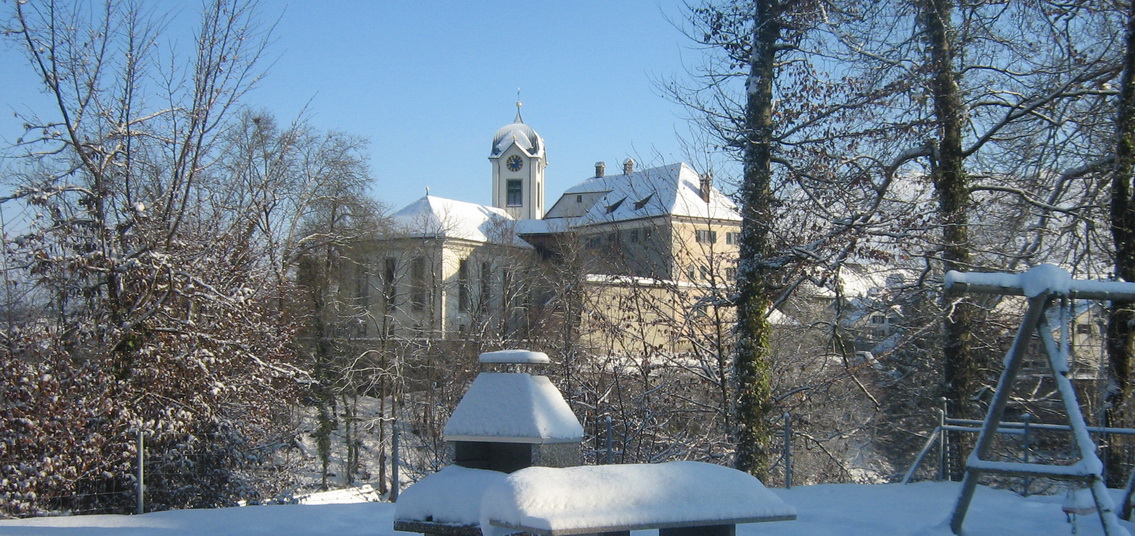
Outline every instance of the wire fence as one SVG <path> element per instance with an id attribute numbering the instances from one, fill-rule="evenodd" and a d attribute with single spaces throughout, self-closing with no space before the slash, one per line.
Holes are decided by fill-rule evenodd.
<path id="1" fill-rule="evenodd" d="M 1 515 L 26 516 L 98 514 L 128 514 L 180 508 L 203 508 L 275 501 L 279 491 L 294 483 L 299 460 L 281 459 L 266 450 L 262 453 L 231 448 L 232 438 L 222 433 L 160 438 L 142 432 L 132 432 L 133 437 L 113 443 L 113 463 L 92 464 L 88 469 L 64 467 L 61 460 L 44 459 L 35 465 L 0 459 L 6 493 L 0 499 Z"/>

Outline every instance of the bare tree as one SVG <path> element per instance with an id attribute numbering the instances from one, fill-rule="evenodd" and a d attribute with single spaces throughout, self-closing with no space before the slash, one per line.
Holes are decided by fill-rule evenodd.
<path id="1" fill-rule="evenodd" d="M 1115 276 L 1121 281 L 1135 281 L 1135 189 L 1131 186 L 1135 173 L 1135 4 L 1131 4 L 1127 16 L 1124 68 L 1117 105 L 1113 176 L 1111 180 L 1111 229 L 1115 251 Z M 1131 407 L 1132 360 L 1135 355 L 1135 312 L 1130 304 L 1113 303 L 1109 312 L 1107 343 L 1109 382 L 1106 405 L 1111 426 L 1131 426 L 1135 417 Z M 1130 507 L 1125 507 L 1124 514 L 1129 517 Z M 1117 461 L 1113 455 L 1111 462 Z"/>
<path id="2" fill-rule="evenodd" d="M 40 502 L 23 508 L 131 509 L 128 468 L 136 429 L 147 433 L 154 478 L 148 482 L 150 504 L 155 508 L 228 504 L 237 499 L 270 496 L 280 483 L 258 477 L 251 467 L 288 443 L 287 401 L 295 399 L 296 379 L 304 376 L 293 355 L 292 283 L 273 276 L 275 269 L 263 260 L 276 248 L 256 218 L 271 208 L 251 191 L 233 192 L 227 171 L 217 166 L 237 103 L 259 77 L 256 65 L 268 37 L 248 2 L 221 0 L 205 3 L 188 62 L 179 59 L 180 49 L 164 50 L 161 28 L 140 5 L 122 3 L 14 2 L 5 36 L 27 54 L 29 71 L 53 100 L 53 110 L 23 118 L 27 129 L 18 146 L 25 157 L 5 206 L 23 203 L 37 214 L 5 251 L 7 265 L 44 292 L 47 312 L 6 333 L 12 341 L 42 340 L 38 347 L 21 343 L 5 348 L 5 365 L 27 372 L 37 368 L 74 388 L 69 416 L 94 440 L 50 447 L 77 462 L 59 467 L 33 464 L 44 478 Z M 50 398 L 36 398 L 43 419 L 50 415 Z M 36 455 L 34 448 L 10 456 Z"/>
<path id="3" fill-rule="evenodd" d="M 1103 229 L 1100 173 L 1108 158 L 1099 151 L 1111 80 L 1118 74 L 1113 11 L 1051 3 L 827 2 L 729 2 L 693 8 L 691 38 L 710 47 L 708 66 L 695 74 L 700 87 L 671 87 L 672 96 L 692 107 L 723 147 L 739 154 L 743 170 L 739 189 L 742 200 L 751 195 L 749 177 L 759 177 L 760 207 L 771 214 L 766 252 L 744 251 L 741 258 L 766 259 L 770 267 L 760 280 L 771 285 L 770 304 L 786 303 L 792 290 L 810 283 L 831 287 L 844 263 L 875 264 L 907 268 L 919 274 L 906 290 L 924 304 L 936 297 L 935 281 L 944 270 L 1013 268 L 1040 262 L 1061 262 L 1089 274 L 1100 274 L 1108 255 Z M 941 345 L 910 341 L 895 348 L 947 349 L 925 363 L 942 372 L 939 390 L 951 400 L 951 412 L 973 416 L 980 409 L 971 399 L 985 387 L 1000 345 L 989 323 L 978 322 L 979 311 L 996 306 L 950 298 L 938 313 L 916 315 L 931 324 L 910 327 L 909 333 L 944 340 Z M 758 155 L 770 168 L 750 176 L 747 155 Z M 762 214 L 745 213 L 746 221 L 759 228 Z M 781 40 L 756 41 L 773 34 L 779 22 Z M 839 340 L 838 322 L 831 322 L 833 342 Z M 748 122 L 772 114 L 762 126 Z M 752 71 L 755 62 L 764 69 L 755 79 Z M 888 355 L 912 363 L 903 353 Z"/>

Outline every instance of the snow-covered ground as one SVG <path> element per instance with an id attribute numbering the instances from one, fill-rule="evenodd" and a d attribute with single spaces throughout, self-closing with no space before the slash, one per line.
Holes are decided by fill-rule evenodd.
<path id="1" fill-rule="evenodd" d="M 393 504 L 372 503 L 258 506 L 239 508 L 161 512 L 135 516 L 82 516 L 0 521 L 0 536 L 237 536 L 260 535 L 289 536 L 391 536 L 407 534 L 392 531 Z M 947 520 L 957 496 L 959 484 L 926 482 L 913 484 L 862 485 L 836 484 L 799 487 L 788 490 L 771 490 L 798 511 L 797 521 L 738 526 L 738 535 L 808 536 L 891 535 L 948 536 Z M 1013 492 L 980 487 L 964 524 L 965 536 L 1027 536 L 1073 534 L 1073 528 L 1062 511 L 1063 495 L 1021 497 Z M 1097 516 L 1076 517 L 1076 535 L 1103 535 Z M 1135 534 L 1135 523 L 1120 522 L 1129 531 Z M 339 494 L 348 498 L 357 494 Z"/>

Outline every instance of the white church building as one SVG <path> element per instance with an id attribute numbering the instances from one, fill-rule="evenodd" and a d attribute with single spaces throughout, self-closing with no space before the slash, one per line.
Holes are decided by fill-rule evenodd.
<path id="1" fill-rule="evenodd" d="M 482 335 L 523 338 L 529 318 L 553 298 L 554 289 L 539 287 L 541 265 L 575 262 L 592 284 L 721 285 L 733 278 L 741 219 L 734 203 L 713 186 L 711 177 L 697 172 L 684 162 L 636 171 L 634 160 L 626 159 L 619 174 L 607 174 L 604 163 L 597 163 L 595 174 L 563 192 L 550 207 L 545 203 L 546 144 L 543 138 L 523 120 L 518 103 L 515 120 L 495 131 L 488 157 L 491 170 L 491 206 L 427 195 L 392 214 L 394 234 L 380 240 L 360 277 L 370 283 L 357 285 L 361 292 L 377 288 L 382 299 L 368 301 L 379 328 L 387 333 L 442 338 Z"/>

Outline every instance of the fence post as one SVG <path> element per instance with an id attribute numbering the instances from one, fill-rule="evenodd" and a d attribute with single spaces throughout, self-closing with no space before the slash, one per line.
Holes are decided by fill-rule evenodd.
<path id="1" fill-rule="evenodd" d="M 792 437 L 791 422 L 791 416 L 789 412 L 784 412 L 784 449 L 785 471 L 785 489 L 791 488 L 792 482 L 791 444 Z"/>
<path id="2" fill-rule="evenodd" d="M 145 485 L 144 480 L 144 435 L 141 423 L 139 423 L 137 430 L 137 469 L 136 492 L 136 502 L 137 500 L 136 514 L 144 514 L 144 489 Z"/>
<path id="3" fill-rule="evenodd" d="M 1031 438 L 1030 435 L 1030 424 L 1033 417 L 1030 413 L 1026 413 L 1022 416 L 1023 426 L 1023 444 L 1022 463 L 1030 463 Z M 1021 495 L 1027 497 L 1029 494 L 1029 488 L 1031 483 L 1031 479 L 1027 474 L 1023 478 L 1023 487 Z"/>
<path id="4" fill-rule="evenodd" d="M 396 502 L 398 498 L 400 485 L 399 480 L 399 467 L 400 463 L 399 454 L 399 430 L 397 417 L 392 422 L 392 466 L 391 470 L 392 478 L 392 483 L 390 495 L 391 502 Z"/>
<path id="5" fill-rule="evenodd" d="M 942 400 L 942 408 L 938 409 L 939 419 L 939 456 L 938 481 L 946 480 L 948 457 L 947 449 L 949 445 L 947 439 L 947 433 L 945 429 L 946 421 L 946 402 L 944 397 Z"/>

